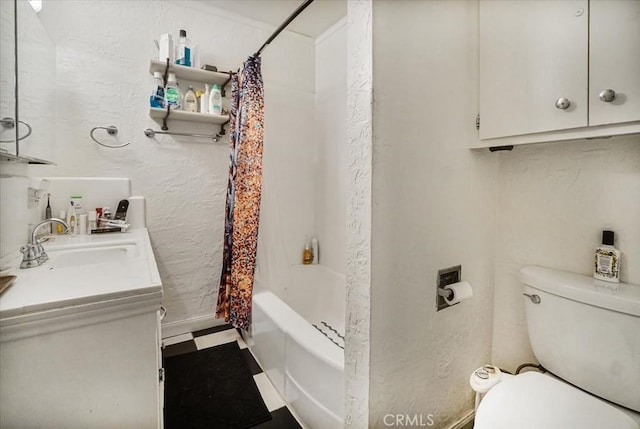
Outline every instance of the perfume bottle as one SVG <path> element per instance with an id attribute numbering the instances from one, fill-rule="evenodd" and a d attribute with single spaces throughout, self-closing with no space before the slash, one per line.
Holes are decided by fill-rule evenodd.
<path id="1" fill-rule="evenodd" d="M 602 244 L 596 248 L 594 262 L 594 278 L 608 282 L 619 283 L 620 261 L 620 251 L 614 247 L 614 232 L 609 230 L 604 230 L 602 233 Z"/>

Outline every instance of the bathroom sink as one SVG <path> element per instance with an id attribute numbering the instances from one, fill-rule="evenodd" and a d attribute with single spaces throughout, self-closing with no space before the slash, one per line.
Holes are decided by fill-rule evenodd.
<path id="1" fill-rule="evenodd" d="M 50 260 L 48 264 L 50 269 L 56 269 L 89 265 L 111 263 L 124 263 L 136 257 L 138 252 L 135 244 L 126 244 L 122 245 L 97 247 L 73 248 L 75 249 L 50 251 L 49 256 Z"/>
<path id="2" fill-rule="evenodd" d="M 57 236 L 43 245 L 49 259 L 37 267 L 26 269 L 18 268 L 20 259 L 17 259 L 15 269 L 10 273 L 17 276 L 13 286 L 2 294 L 0 301 L 0 318 L 6 326 L 8 318 L 19 317 L 21 321 L 26 317 L 38 318 L 41 311 L 61 311 L 67 313 L 85 305 L 109 305 L 122 302 L 130 299 L 135 300 L 142 294 L 161 294 L 161 283 L 147 229 L 139 229 L 123 233 L 67 236 Z"/>

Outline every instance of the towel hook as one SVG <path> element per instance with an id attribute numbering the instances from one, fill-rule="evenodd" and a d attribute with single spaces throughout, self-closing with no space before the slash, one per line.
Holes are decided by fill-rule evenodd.
<path id="1" fill-rule="evenodd" d="M 124 147 L 130 144 L 130 142 L 119 145 L 107 145 L 99 141 L 95 138 L 94 133 L 97 130 L 102 129 L 106 130 L 107 134 L 113 136 L 117 135 L 118 131 L 117 127 L 113 126 L 103 127 L 94 127 L 90 132 L 90 136 L 93 141 L 104 147 L 111 148 L 119 148 Z"/>

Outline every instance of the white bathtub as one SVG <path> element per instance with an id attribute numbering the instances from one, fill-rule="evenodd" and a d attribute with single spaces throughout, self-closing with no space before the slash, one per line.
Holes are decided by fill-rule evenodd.
<path id="1" fill-rule="evenodd" d="M 321 266 L 294 266 L 292 273 L 293 284 L 283 292 L 286 303 L 257 280 L 254 291 L 251 336 L 249 347 L 263 369 L 290 407 L 306 427 L 313 429 L 343 428 L 344 415 L 344 355 L 340 336 L 344 336 L 344 277 Z M 329 334 L 333 341 L 315 328 L 314 324 Z M 339 332 L 332 332 L 327 325 Z"/>

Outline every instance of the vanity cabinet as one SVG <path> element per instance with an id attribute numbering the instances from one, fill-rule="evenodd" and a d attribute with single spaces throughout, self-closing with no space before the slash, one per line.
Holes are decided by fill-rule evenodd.
<path id="1" fill-rule="evenodd" d="M 599 137 L 640 132 L 640 0 L 584 0 L 532 1 L 479 0 L 479 54 L 480 140 L 477 147 L 485 147 L 591 137 Z"/>
<path id="2" fill-rule="evenodd" d="M 12 286 L 0 296 L 0 428 L 128 428 L 155 429 L 163 427 L 163 376 L 161 346 L 162 286 L 146 229 L 136 229 L 120 234 L 98 234 L 72 237 L 58 236 L 54 242 L 43 244 L 50 259 L 36 268 L 20 269 L 15 265 L 8 270 L 17 277 Z M 96 259 L 78 258 L 79 254 L 88 255 Z"/>

